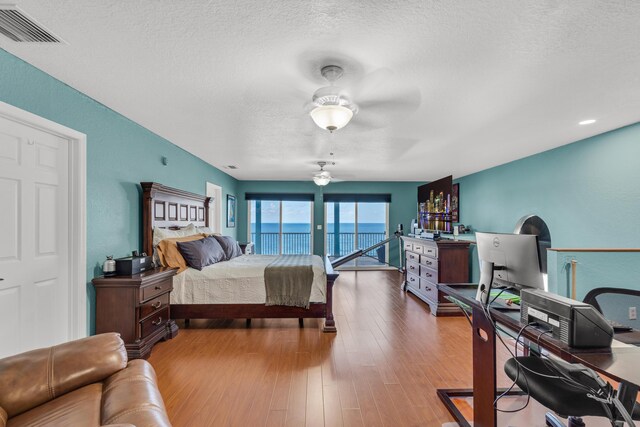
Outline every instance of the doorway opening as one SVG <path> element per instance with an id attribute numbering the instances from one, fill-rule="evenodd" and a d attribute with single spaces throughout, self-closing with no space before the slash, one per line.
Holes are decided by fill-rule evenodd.
<path id="1" fill-rule="evenodd" d="M 208 224 L 212 232 L 222 234 L 222 187 L 209 182 L 206 182 L 206 196 L 211 198 L 210 202 Z"/>

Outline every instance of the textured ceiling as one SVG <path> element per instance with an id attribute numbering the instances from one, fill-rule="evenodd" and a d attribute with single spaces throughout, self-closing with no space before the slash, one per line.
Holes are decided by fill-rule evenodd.
<path id="1" fill-rule="evenodd" d="M 332 1 L 262 0 L 208 1 L 22 0 L 17 5 L 69 43 L 59 46 L 18 44 L 0 37 L 1 47 L 239 179 L 309 179 L 317 168 L 314 163 L 334 153 L 336 165 L 327 167 L 336 177 L 351 180 L 431 180 L 450 174 L 458 177 L 629 124 L 640 121 L 640 1 L 575 0 L 413 1 L 402 0 Z M 325 85 L 318 68 L 330 62 L 345 66 L 345 77 L 337 83 L 349 90 L 362 109 L 350 125 L 332 135 L 314 126 L 304 108 L 315 89 Z M 598 119 L 594 125 L 578 126 L 580 119 Z M 237 171 L 224 169 L 226 165 L 238 165 Z"/>

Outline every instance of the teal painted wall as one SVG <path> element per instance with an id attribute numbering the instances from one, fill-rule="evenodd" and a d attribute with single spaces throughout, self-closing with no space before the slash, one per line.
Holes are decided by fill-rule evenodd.
<path id="1" fill-rule="evenodd" d="M 548 264 L 549 270 L 549 291 L 562 295 L 571 296 L 571 264 L 573 260 L 576 264 L 576 300 L 583 300 L 588 292 L 597 287 L 604 287 L 640 289 L 640 252 L 587 252 L 565 251 L 561 252 L 551 251 Z M 618 322 L 640 329 L 640 319 L 631 319 L 629 315 L 629 308 L 634 306 L 637 310 L 638 299 L 626 296 L 609 297 L 600 301 L 603 305 L 603 310 L 607 317 Z"/>
<path id="2" fill-rule="evenodd" d="M 545 220 L 551 232 L 553 248 L 640 248 L 640 223 L 638 217 L 640 203 L 640 124 L 635 124 L 503 165 L 460 178 L 460 196 L 461 222 L 477 231 L 512 232 L 517 220 L 528 214 L 536 214 Z M 624 284 L 640 288 L 640 280 L 630 280 L 631 261 L 610 262 L 593 264 L 589 257 L 583 257 L 578 270 L 589 271 L 597 265 L 606 269 L 604 274 L 609 274 L 609 283 Z M 581 296 L 590 288 L 604 285 L 602 277 L 584 275 L 579 285 Z M 566 288 L 566 273 L 555 267 L 558 276 L 548 281 L 560 291 Z M 477 254 L 473 250 L 473 280 L 479 280 Z M 618 255 L 619 260 L 631 260 L 633 256 Z M 562 260 L 554 259 L 554 263 L 563 262 L 565 255 L 559 254 Z"/>
<path id="3" fill-rule="evenodd" d="M 581 300 L 586 296 L 587 292 L 595 287 L 636 288 L 640 289 L 640 252 L 579 252 L 573 251 L 561 252 L 551 251 L 548 264 L 550 277 L 549 290 L 568 297 L 571 293 L 571 262 L 576 261 L 576 298 Z"/>
<path id="4" fill-rule="evenodd" d="M 238 236 L 240 240 L 247 239 L 248 220 L 247 215 L 247 203 L 244 197 L 246 192 L 271 192 L 314 193 L 315 197 L 313 214 L 314 226 L 313 245 L 315 254 L 324 255 L 324 229 L 317 231 L 317 225 L 324 225 L 324 209 L 323 194 L 332 193 L 357 193 L 361 194 L 378 193 L 391 193 L 392 200 L 389 209 L 389 235 L 394 232 L 398 223 L 402 223 L 406 233 L 409 228 L 411 219 L 415 218 L 417 210 L 417 186 L 422 183 L 408 182 L 350 182 L 332 183 L 325 187 L 319 187 L 311 181 L 239 181 L 238 186 Z M 389 260 L 392 265 L 398 266 L 399 262 L 398 257 L 399 252 L 397 239 L 390 243 L 389 249 L 390 255 Z"/>
<path id="5" fill-rule="evenodd" d="M 0 100 L 86 134 L 87 138 L 87 275 L 88 307 L 90 330 L 94 331 L 94 295 L 90 280 L 100 273 L 100 267 L 106 255 L 125 256 L 133 249 L 141 249 L 141 222 L 139 181 L 153 181 L 204 195 L 207 181 L 220 185 L 224 193 L 236 194 L 237 180 L 224 173 L 146 129 L 30 65 L 0 49 Z M 168 158 L 168 166 L 163 166 L 160 159 L 164 156 Z M 226 233 L 235 237 L 235 229 L 226 229 Z"/>

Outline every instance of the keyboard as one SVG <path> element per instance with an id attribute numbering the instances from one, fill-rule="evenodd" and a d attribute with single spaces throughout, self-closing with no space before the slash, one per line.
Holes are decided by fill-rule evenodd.
<path id="1" fill-rule="evenodd" d="M 504 290 L 502 289 L 492 289 L 490 293 L 490 307 L 498 310 L 507 311 L 520 311 L 520 296 Z"/>
<path id="2" fill-rule="evenodd" d="M 520 311 L 520 305 L 515 303 L 508 304 L 506 300 L 500 298 L 496 298 L 490 305 L 491 308 L 504 311 Z"/>

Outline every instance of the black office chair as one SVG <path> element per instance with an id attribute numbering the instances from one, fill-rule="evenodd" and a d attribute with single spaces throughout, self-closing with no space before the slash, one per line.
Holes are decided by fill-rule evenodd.
<path id="1" fill-rule="evenodd" d="M 613 387 L 598 376 L 590 369 L 578 364 L 570 364 L 566 362 L 548 359 L 536 356 L 525 356 L 509 359 L 505 364 L 505 373 L 524 391 L 532 398 L 564 417 L 568 417 L 568 427 L 581 427 L 585 425 L 580 416 L 593 416 L 604 417 L 614 421 L 612 425 L 623 425 L 623 417 L 615 404 L 602 402 L 587 396 L 590 390 L 601 391 L 603 397 L 613 393 Z M 549 412 L 545 417 L 546 425 L 550 427 L 566 427 L 553 413 Z M 640 406 L 636 403 L 631 414 L 633 420 L 640 420 Z"/>
<path id="2" fill-rule="evenodd" d="M 515 381 L 522 390 L 529 391 L 530 396 L 548 408 L 568 418 L 568 427 L 585 426 L 580 416 L 598 416 L 613 419 L 621 426 L 622 418 L 615 405 L 601 403 L 587 396 L 586 390 L 579 388 L 578 383 L 588 388 L 596 390 L 605 389 L 612 391 L 611 385 L 603 381 L 591 370 L 579 365 L 573 365 L 560 361 L 552 361 L 535 356 L 511 358 L 505 365 L 505 371 L 510 378 Z M 640 324 L 629 319 L 628 307 L 640 307 L 640 290 L 612 288 L 598 288 L 589 292 L 583 302 L 593 305 L 604 317 L 617 323 L 640 329 Z M 546 425 L 552 427 L 564 427 L 562 421 L 552 413 L 548 412 L 545 417 Z M 633 420 L 640 420 L 640 406 L 636 403 L 631 414 Z M 560 373 L 573 379 L 574 383 L 568 380 L 559 379 Z"/>
<path id="3" fill-rule="evenodd" d="M 624 325 L 632 328 L 636 330 L 640 330 L 640 319 L 629 319 L 630 315 L 629 310 L 630 307 L 640 308 L 640 290 L 603 287 L 594 289 L 585 295 L 584 302 L 593 306 L 607 319 L 614 322 L 613 326 L 617 333 L 621 331 L 616 329 Z"/>

